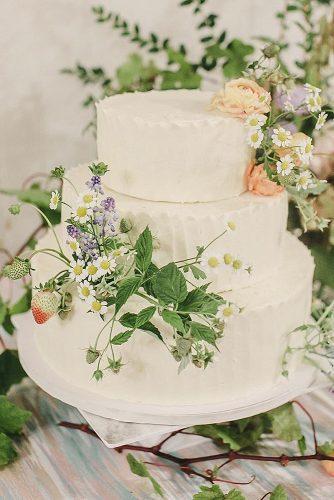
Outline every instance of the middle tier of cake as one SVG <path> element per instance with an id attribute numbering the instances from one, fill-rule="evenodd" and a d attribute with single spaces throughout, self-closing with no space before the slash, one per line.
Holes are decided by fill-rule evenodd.
<path id="1" fill-rule="evenodd" d="M 196 246 L 205 246 L 225 231 L 229 222 L 235 223 L 235 230 L 229 230 L 209 247 L 204 258 L 217 257 L 219 263 L 217 267 L 204 266 L 208 281 L 212 282 L 212 290 L 219 292 L 251 285 L 273 274 L 278 268 L 281 261 L 283 236 L 285 232 L 287 219 L 287 197 L 285 193 L 271 197 L 262 197 L 248 193 L 226 200 L 202 203 L 174 203 L 149 201 L 135 198 L 105 189 L 106 195 L 112 196 L 116 202 L 116 207 L 121 217 L 129 220 L 134 227 L 129 234 L 133 241 L 147 225 L 150 229 L 155 239 L 154 261 L 159 267 L 173 261 L 178 261 L 196 256 Z M 85 182 L 89 176 L 88 166 L 80 166 L 69 170 L 67 177 L 76 187 L 79 192 L 86 191 Z M 70 184 L 65 182 L 62 200 L 71 206 L 76 206 L 76 194 Z M 237 271 L 231 266 L 225 266 L 223 257 L 226 253 L 242 262 L 242 270 Z M 65 221 L 69 217 L 70 209 L 63 205 L 62 219 L 64 240 L 68 239 Z M 244 269 L 249 266 L 253 269 L 250 274 Z"/>

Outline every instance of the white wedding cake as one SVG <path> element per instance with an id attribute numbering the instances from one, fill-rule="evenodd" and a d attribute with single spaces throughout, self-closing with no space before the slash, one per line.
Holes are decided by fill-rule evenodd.
<path id="1" fill-rule="evenodd" d="M 85 362 L 85 349 L 93 344 L 102 322 L 98 315 L 88 314 L 86 305 L 74 294 L 72 311 L 65 320 L 55 316 L 46 324 L 36 328 L 35 335 L 40 354 L 50 367 L 68 384 L 122 401 L 162 405 L 182 405 L 218 403 L 246 397 L 275 386 L 282 376 L 282 358 L 289 341 L 288 333 L 308 320 L 310 314 L 313 270 L 313 261 L 306 247 L 286 231 L 288 197 L 284 191 L 273 196 L 259 196 L 246 190 L 245 173 L 252 156 L 247 140 L 243 120 L 209 109 L 211 92 L 178 90 L 171 91 L 125 94 L 103 99 L 97 106 L 97 132 L 98 160 L 109 165 L 110 170 L 103 179 L 104 191 L 115 199 L 118 212 L 133 225 L 130 235 L 134 240 L 147 225 L 151 230 L 155 244 L 153 262 L 159 266 L 184 259 L 196 254 L 196 247 L 212 240 L 232 221 L 237 228 L 212 244 L 212 252 L 220 257 L 229 253 L 245 264 L 239 271 L 228 266 L 214 267 L 207 272 L 211 290 L 242 307 L 242 312 L 231 319 L 222 338 L 217 343 L 219 349 L 213 362 L 203 370 L 191 365 L 179 373 L 177 364 L 164 345 L 148 334 L 138 333 L 122 346 L 123 369 L 117 374 L 111 374 L 98 381 L 92 379 L 91 366 Z M 55 262 L 42 253 L 35 260 L 34 284 L 47 281 L 51 274 L 55 274 Z M 70 169 L 67 177 L 79 192 L 84 190 L 89 171 L 86 165 Z M 69 217 L 69 209 L 63 204 L 62 224 L 58 233 L 64 244 L 68 237 L 64 221 Z M 75 194 L 69 184 L 64 183 L 63 201 L 70 206 L 75 202 Z M 152 320 L 169 340 L 173 332 L 158 318 Z M 136 296 L 127 306 L 130 311 L 138 310 L 141 299 Z M 51 233 L 39 245 L 48 248 L 55 244 Z M 291 377 L 301 361 L 295 356 L 289 369 Z M 250 273 L 244 269 L 249 266 L 253 269 Z M 115 333 L 120 332 L 122 327 L 116 327 Z"/>

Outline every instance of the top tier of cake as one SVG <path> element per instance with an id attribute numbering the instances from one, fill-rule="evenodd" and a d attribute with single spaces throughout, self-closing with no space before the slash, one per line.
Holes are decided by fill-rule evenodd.
<path id="1" fill-rule="evenodd" d="M 107 98 L 97 103 L 97 135 L 98 159 L 108 164 L 112 170 L 106 178 L 106 184 L 115 191 L 138 198 L 156 201 L 181 202 L 199 202 L 214 201 L 234 197 L 245 191 L 244 176 L 247 165 L 251 157 L 251 153 L 245 139 L 246 132 L 242 121 L 236 118 L 225 116 L 220 111 L 209 111 L 209 105 L 213 93 L 196 90 L 179 90 L 175 91 L 154 91 L 142 93 L 128 93 Z"/>

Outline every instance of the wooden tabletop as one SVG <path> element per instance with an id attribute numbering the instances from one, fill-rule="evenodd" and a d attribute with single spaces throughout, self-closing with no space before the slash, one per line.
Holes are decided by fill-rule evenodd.
<path id="1" fill-rule="evenodd" d="M 16 445 L 21 456 L 16 462 L 0 471 L 0 500 L 20 500 L 95 499 L 104 500 L 157 499 L 148 480 L 133 475 L 129 470 L 124 454 L 109 449 L 97 439 L 79 431 L 62 428 L 57 425 L 60 421 L 82 422 L 83 418 L 77 410 L 49 396 L 28 380 L 15 389 L 10 395 L 11 400 L 32 412 L 33 417 L 28 424 L 24 436 Z M 258 500 L 280 482 L 285 485 L 291 499 L 304 500 L 329 500 L 334 498 L 334 479 L 327 475 L 318 462 L 306 463 L 294 463 L 285 468 L 275 463 L 235 462 L 226 468 L 224 474 L 226 478 L 238 481 L 247 481 L 253 474 L 257 478 L 249 485 L 240 487 L 248 500 Z M 325 390 L 299 398 L 315 418 L 319 443 L 334 439 L 334 394 Z M 148 466 L 152 474 L 162 486 L 168 499 L 191 499 L 203 482 L 200 478 L 189 478 L 169 467 L 160 467 Z M 176 451 L 180 454 L 203 455 L 217 452 L 217 448 L 209 440 L 199 443 L 198 438 L 190 436 L 179 436 L 167 446 L 167 450 Z M 297 451 L 292 448 L 284 448 L 271 441 L 264 444 L 262 452 L 270 449 L 271 454 Z M 311 434 L 305 418 L 301 417 L 303 421 L 303 430 L 311 448 Z M 151 456 L 133 452 L 137 458 L 153 461 Z M 222 485 L 227 492 L 230 487 Z"/>

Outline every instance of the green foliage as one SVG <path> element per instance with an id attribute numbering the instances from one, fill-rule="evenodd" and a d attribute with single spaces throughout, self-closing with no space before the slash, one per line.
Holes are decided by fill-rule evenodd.
<path id="1" fill-rule="evenodd" d="M 291 403 L 288 403 L 280 407 L 262 414 L 228 423 L 220 424 L 198 425 L 194 427 L 196 433 L 213 439 L 218 445 L 226 447 L 233 451 L 247 450 L 254 449 L 259 443 L 264 434 L 270 434 L 275 438 L 288 442 L 295 441 L 297 442 L 303 438 L 300 426 Z"/>
<path id="2" fill-rule="evenodd" d="M 119 286 L 116 298 L 116 311 L 117 313 L 120 309 L 127 301 L 130 297 L 132 295 L 139 289 L 141 282 L 141 278 L 136 276 L 124 279 Z"/>
<path id="3" fill-rule="evenodd" d="M 223 64 L 223 72 L 226 78 L 230 79 L 234 78 L 239 77 L 246 68 L 248 64 L 248 56 L 254 52 L 254 48 L 250 45 L 245 43 L 238 39 L 233 39 L 227 46 L 224 52 L 225 61 Z"/>
<path id="4" fill-rule="evenodd" d="M 288 500 L 288 496 L 283 486 L 281 485 L 277 485 L 271 494 L 269 498 L 271 499 L 269 500 Z"/>
<path id="5" fill-rule="evenodd" d="M 149 479 L 153 487 L 155 492 L 160 496 L 163 497 L 164 493 L 162 488 L 159 484 L 152 476 L 143 462 L 137 460 L 131 453 L 127 454 L 127 460 L 130 467 L 130 469 L 132 473 L 141 477 Z"/>
<path id="6" fill-rule="evenodd" d="M 26 375 L 20 363 L 18 356 L 17 351 L 7 349 L 0 354 L 0 394 L 6 394 L 12 385 L 20 383 L 21 381 Z"/>
<path id="7" fill-rule="evenodd" d="M 30 412 L 21 409 L 12 403 L 4 396 L 0 396 L 0 466 L 6 466 L 17 458 L 17 453 L 15 449 L 11 437 L 19 435 L 22 431 L 23 427 L 27 421 L 31 416 Z"/>
<path id="8" fill-rule="evenodd" d="M 210 486 L 200 486 L 200 492 L 194 495 L 192 500 L 246 500 L 246 497 L 242 494 L 240 490 L 236 489 L 231 490 L 225 494 L 217 484 Z"/>
<path id="9" fill-rule="evenodd" d="M 136 265 L 139 270 L 143 273 L 145 273 L 149 267 L 151 263 L 153 248 L 153 243 L 152 234 L 147 226 L 144 231 L 140 235 L 135 245 L 136 255 Z"/>
<path id="10" fill-rule="evenodd" d="M 186 281 L 183 275 L 174 262 L 165 266 L 158 271 L 154 278 L 153 287 L 156 296 L 164 305 L 177 304 L 184 301 L 187 296 L 187 288 Z"/>

